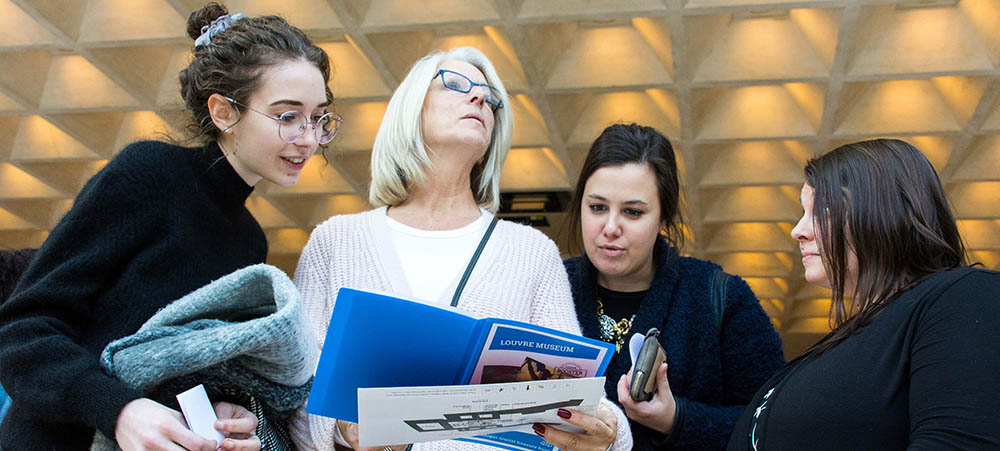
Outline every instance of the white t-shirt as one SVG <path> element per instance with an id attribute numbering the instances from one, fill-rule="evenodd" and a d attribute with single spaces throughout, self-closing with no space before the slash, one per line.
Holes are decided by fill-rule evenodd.
<path id="1" fill-rule="evenodd" d="M 481 216 L 471 223 L 458 229 L 435 231 L 417 229 L 403 224 L 385 215 L 386 224 L 403 272 L 410 288 L 412 297 L 431 303 L 448 303 L 453 293 L 444 293 L 464 272 L 492 217 L 488 211 L 481 209 Z"/>

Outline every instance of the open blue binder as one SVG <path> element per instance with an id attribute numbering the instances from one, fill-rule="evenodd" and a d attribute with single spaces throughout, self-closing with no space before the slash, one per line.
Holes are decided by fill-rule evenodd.
<path id="1" fill-rule="evenodd" d="M 405 299 L 347 288 L 341 288 L 333 311 L 307 407 L 308 413 L 357 422 L 357 388 L 456 385 L 469 383 L 488 333 L 495 324 L 506 324 L 542 332 L 555 336 L 552 340 L 558 343 L 560 337 L 607 349 L 594 376 L 602 376 L 613 354 L 614 345 L 523 322 L 493 318 L 476 318 L 453 308 L 430 305 Z"/>

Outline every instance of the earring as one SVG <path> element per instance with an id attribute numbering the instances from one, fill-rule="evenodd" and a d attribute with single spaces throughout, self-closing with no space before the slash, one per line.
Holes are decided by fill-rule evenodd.
<path id="1" fill-rule="evenodd" d="M 222 133 L 227 133 L 225 134 L 231 133 L 231 128 L 232 127 L 228 126 L 224 129 L 223 129 Z"/>

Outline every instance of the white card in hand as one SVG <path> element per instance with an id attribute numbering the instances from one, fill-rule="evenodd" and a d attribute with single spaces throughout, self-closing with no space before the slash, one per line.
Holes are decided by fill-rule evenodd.
<path id="1" fill-rule="evenodd" d="M 220 447 L 225 437 L 214 427 L 217 417 L 205 390 L 203 385 L 199 385 L 176 396 L 186 422 L 189 429 L 204 438 L 216 441 L 216 446 Z"/>
<path id="2" fill-rule="evenodd" d="M 634 366 L 640 352 L 645 339 L 645 335 L 643 334 L 635 333 L 629 341 L 629 348 L 632 366 Z"/>

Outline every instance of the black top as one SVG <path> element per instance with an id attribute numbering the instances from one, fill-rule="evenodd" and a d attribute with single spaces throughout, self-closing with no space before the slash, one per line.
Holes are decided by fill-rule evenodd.
<path id="1" fill-rule="evenodd" d="M 719 266 L 711 262 L 679 256 L 676 250 L 661 239 L 655 243 L 653 255 L 656 271 L 649 290 L 639 306 L 628 336 L 656 327 L 661 331 L 659 338 L 667 357 L 669 382 L 678 406 L 674 427 L 669 437 L 630 420 L 635 450 L 667 449 L 706 450 L 724 449 L 736 421 L 757 389 L 784 364 L 780 338 L 748 285 L 738 277 L 729 277 L 725 309 L 721 330 L 716 328 L 711 292 L 710 280 Z M 585 254 L 565 261 L 574 300 L 583 335 L 601 340 L 596 307 L 597 271 Z M 617 404 L 617 382 L 631 367 L 630 356 L 624 351 L 614 355 L 606 372 L 606 396 Z"/>
<path id="2" fill-rule="evenodd" d="M 631 318 L 638 310 L 642 301 L 647 295 L 649 290 L 645 290 L 633 292 L 625 292 L 612 290 L 598 285 L 597 290 L 598 295 L 602 302 L 604 313 L 616 322 L 625 318 Z"/>
<path id="3" fill-rule="evenodd" d="M 127 146 L 83 187 L 73 206 L 48 237 L 10 299 L 0 309 L 0 380 L 14 402 L 0 429 L 0 447 L 13 450 L 52 449 L 80 449 L 90 446 L 95 429 L 112 438 L 117 418 L 123 406 L 141 394 L 103 372 L 97 359 L 108 342 L 134 333 L 155 312 L 172 301 L 232 271 L 265 260 L 267 244 L 262 229 L 243 204 L 253 189 L 236 173 L 215 144 L 195 150 L 147 140 Z"/>
<path id="4" fill-rule="evenodd" d="M 793 361 L 758 392 L 737 424 L 729 445 L 730 450 L 780 450 L 807 450 L 1000 449 L 1000 348 L 996 344 L 1000 327 L 1000 273 L 968 267 L 935 274 L 891 300 L 867 327 L 819 355 L 807 355 Z"/>

